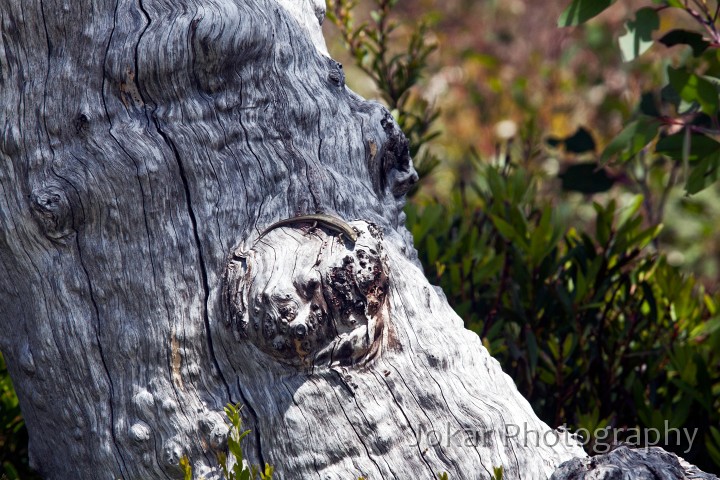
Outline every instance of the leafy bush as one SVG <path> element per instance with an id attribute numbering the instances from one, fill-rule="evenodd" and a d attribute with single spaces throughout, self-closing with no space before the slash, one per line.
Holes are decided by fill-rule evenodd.
<path id="1" fill-rule="evenodd" d="M 227 480 L 272 480 L 275 468 L 266 463 L 263 469 L 256 465 L 247 465 L 245 461 L 242 445 L 242 441 L 251 431 L 242 429 L 242 419 L 240 415 L 241 405 L 226 404 L 225 413 L 228 418 L 230 427 L 229 434 L 227 441 L 228 453 L 219 453 L 217 459 L 223 473 L 223 477 Z M 180 465 L 184 473 L 185 480 L 192 480 L 193 476 L 191 462 L 187 456 L 183 456 L 180 461 Z"/>
<path id="2" fill-rule="evenodd" d="M 716 316 L 720 298 L 704 294 L 693 278 L 668 265 L 664 255 L 646 252 L 647 245 L 655 238 L 660 228 L 643 226 L 643 218 L 638 214 L 643 198 L 638 196 L 630 207 L 619 210 L 613 200 L 606 206 L 594 204 L 597 213 L 594 235 L 566 228 L 562 212 L 548 201 L 536 198 L 541 179 L 514 165 L 482 165 L 472 183 L 460 190 L 450 205 L 407 206 L 408 222 L 428 277 L 441 286 L 468 327 L 476 331 L 538 413 L 547 423 L 596 431 L 605 427 L 664 427 L 666 418 L 670 427 L 698 428 L 698 437 L 707 442 L 707 448 L 697 443 L 684 456 L 707 467 L 705 453 L 719 447 L 711 426 L 720 423 L 720 317 Z M 674 448 L 681 455 L 691 446 L 683 444 Z"/>
<path id="3" fill-rule="evenodd" d="M 20 410 L 18 400 L 9 377 L 4 359 L 0 353 L 0 477 L 9 480 L 22 479 L 33 479 L 40 478 L 29 469 L 27 454 L 28 435 Z"/>
<path id="4" fill-rule="evenodd" d="M 712 8 L 706 1 L 684 2 L 677 0 L 653 0 L 654 6 L 646 6 L 636 11 L 634 19 L 626 21 L 624 34 L 619 37 L 619 45 L 624 61 L 633 61 L 656 44 L 671 47 L 682 45 L 688 47 L 676 66 L 666 65 L 665 73 L 666 81 L 661 89 L 645 92 L 637 109 L 635 117 L 606 148 L 601 158 L 604 163 L 614 158 L 619 165 L 639 158 L 641 152 L 655 156 L 655 168 L 664 159 L 670 159 L 674 168 L 683 167 L 685 175 L 685 190 L 691 194 L 697 193 L 715 182 L 720 176 L 720 151 L 718 115 L 720 111 L 720 97 L 717 90 L 720 85 L 720 60 L 717 55 L 720 44 L 720 31 L 717 24 L 720 4 Z M 573 26 L 583 23 L 612 6 L 612 0 L 574 0 L 563 13 L 558 22 L 560 26 Z M 693 28 L 672 29 L 656 40 L 653 35 L 660 27 L 661 15 L 684 14 L 693 22 Z"/>
<path id="5" fill-rule="evenodd" d="M 699 199 L 680 198 L 671 192 L 676 185 L 681 185 L 687 195 L 694 195 L 713 186 L 709 195 L 718 204 L 717 181 L 720 177 L 720 94 L 720 26 L 718 22 L 720 7 L 717 2 L 668 0 L 654 0 L 628 12 L 623 32 L 618 38 L 618 47 L 622 58 L 631 69 L 648 57 L 656 59 L 651 65 L 657 78 L 644 83 L 642 94 L 621 131 L 609 141 L 603 153 L 591 164 L 602 174 L 607 166 L 623 173 L 615 179 L 624 177 L 630 181 L 630 188 L 643 192 L 646 198 L 645 213 L 651 223 L 663 222 L 669 197 L 675 196 L 675 210 L 695 216 L 700 224 L 704 216 L 691 213 L 696 209 L 705 209 Z M 717 285 L 717 262 L 712 254 L 716 247 L 705 248 L 704 256 L 691 239 L 684 239 L 679 225 L 686 219 L 675 215 L 661 240 L 679 252 L 694 249 L 695 272 L 711 271 L 704 282 Z M 581 24 L 607 10 L 619 12 L 612 0 L 573 0 L 558 20 L 559 26 L 573 26 Z M 714 224 L 705 216 L 705 230 Z"/>
<path id="6" fill-rule="evenodd" d="M 400 43 L 395 35 L 399 25 L 390 15 L 399 0 L 377 0 L 370 14 L 371 20 L 356 25 L 356 18 L 353 11 L 358 5 L 358 0 L 328 0 L 327 17 L 338 27 L 345 43 L 357 66 L 375 83 L 381 96 L 393 114 L 398 124 L 409 140 L 410 154 L 414 159 L 416 169 L 421 178 L 427 175 L 439 164 L 439 160 L 424 147 L 439 134 L 430 130 L 431 126 L 440 113 L 420 96 L 414 94 L 415 87 L 427 66 L 428 56 L 436 49 L 436 45 L 426 39 L 428 24 L 422 20 L 410 34 L 406 48 L 397 50 Z"/>

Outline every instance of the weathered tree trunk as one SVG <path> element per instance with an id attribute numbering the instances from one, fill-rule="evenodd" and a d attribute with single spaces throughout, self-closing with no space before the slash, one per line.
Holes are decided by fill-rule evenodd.
<path id="1" fill-rule="evenodd" d="M 227 432 L 221 408 L 228 402 L 242 402 L 246 426 L 254 431 L 246 448 L 249 462 L 275 464 L 280 478 L 432 478 L 446 470 L 452 479 L 488 478 L 493 467 L 504 466 L 505 479 L 547 478 L 561 462 L 584 454 L 571 439 L 540 422 L 514 385 L 419 270 L 401 209 L 406 191 L 416 179 L 404 137 L 384 107 L 364 100 L 345 88 L 342 67 L 327 56 L 320 29 L 325 6 L 317 0 L 220 0 L 214 1 L 0 0 L 0 263 L 0 348 L 6 356 L 31 436 L 30 453 L 35 468 L 48 478 L 139 479 L 180 477 L 179 458 L 188 455 L 198 476 L 218 477 L 216 453 L 224 448 Z M 329 216 L 319 221 L 297 220 L 265 231 L 273 222 L 319 211 Z"/>

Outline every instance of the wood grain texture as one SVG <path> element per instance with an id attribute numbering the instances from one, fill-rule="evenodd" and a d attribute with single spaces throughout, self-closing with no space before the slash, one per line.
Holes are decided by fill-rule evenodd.
<path id="1" fill-rule="evenodd" d="M 250 462 L 275 464 L 280 478 L 432 478 L 444 470 L 454 479 L 486 478 L 495 466 L 504 466 L 506 479 L 546 479 L 561 462 L 584 454 L 573 442 L 551 442 L 555 433 L 539 421 L 512 382 L 420 272 L 401 208 L 407 191 L 417 179 L 404 138 L 387 109 L 359 97 L 345 87 L 342 66 L 327 56 L 320 28 L 325 6 L 317 0 L 116 0 L 0 0 L 0 265 L 0 345 L 12 374 L 31 437 L 32 464 L 47 478 L 116 479 L 180 478 L 179 457 L 189 455 L 196 474 L 217 479 L 216 456 L 228 436 L 221 409 L 227 402 L 243 402 L 246 425 L 253 430 L 247 450 Z M 381 355 L 362 366 L 333 364 L 310 371 L 276 359 L 234 334 L 222 296 L 223 276 L 234 251 L 254 243 L 265 227 L 280 219 L 318 212 L 375 224 L 383 232 L 389 288 L 384 304 L 389 338 Z M 298 261 L 293 252 L 304 232 L 283 226 L 272 233 L 288 237 L 276 250 L 278 269 Z M 533 432 L 527 442 L 513 426 Z"/>
<path id="2" fill-rule="evenodd" d="M 550 480 L 586 480 L 602 478 L 606 479 L 631 480 L 635 479 L 654 480 L 717 480 L 718 476 L 701 471 L 674 454 L 657 447 L 634 449 L 622 446 L 613 451 L 590 458 L 577 458 L 562 464 L 552 476 Z"/>

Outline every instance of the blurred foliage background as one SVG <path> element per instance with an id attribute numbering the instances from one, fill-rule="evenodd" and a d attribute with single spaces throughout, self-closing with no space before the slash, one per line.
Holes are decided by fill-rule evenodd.
<path id="1" fill-rule="evenodd" d="M 416 2 L 399 2 L 392 7 L 392 18 L 399 22 L 388 45 L 393 55 L 402 51 L 423 21 L 426 25 L 422 42 L 436 46 L 409 93 L 413 106 L 427 113 L 424 104 L 441 113 L 431 130 L 441 134 L 425 145 L 442 163 L 425 179 L 414 203 L 444 202 L 473 169 L 470 152 L 475 152 L 486 162 L 506 154 L 509 146 L 516 159 L 526 159 L 526 168 L 545 179 L 541 193 L 563 203 L 584 226 L 594 218 L 594 211 L 585 192 L 564 190 L 560 174 L 573 164 L 596 160 L 599 154 L 633 117 L 644 94 L 658 93 L 667 82 L 667 65 L 680 65 L 689 54 L 688 47 L 655 45 L 633 62 L 624 62 L 617 40 L 624 34 L 625 25 L 643 5 L 657 5 L 650 1 L 620 1 L 581 27 L 558 28 L 558 17 L 571 0 L 524 1 L 420 0 Z M 675 172 L 677 187 L 666 193 L 661 186 L 669 174 L 663 168 L 651 171 L 643 184 L 635 180 L 646 173 L 634 164 L 632 169 L 613 164 L 604 168 L 615 189 L 596 193 L 592 199 L 604 203 L 614 197 L 625 206 L 637 192 L 646 195 L 644 211 L 651 223 L 665 224 L 656 244 L 663 246 L 672 265 L 681 266 L 701 277 L 703 285 L 714 286 L 719 276 L 720 247 L 714 221 L 720 213 L 720 201 L 716 187 L 687 198 L 682 187 L 682 172 Z M 331 54 L 345 64 L 349 86 L 365 96 L 389 103 L 375 79 L 356 68 L 356 58 L 349 54 L 339 30 L 330 21 L 325 26 Z M 568 138 L 581 129 L 588 132 L 596 148 L 583 152 L 549 148 L 547 140 Z M 660 16 L 655 38 L 678 28 L 694 28 L 692 19 L 681 11 L 666 11 Z M 378 8 L 372 0 L 362 0 L 354 7 L 356 27 L 370 18 L 369 12 Z"/>
<path id="2" fill-rule="evenodd" d="M 40 478 L 29 469 L 27 448 L 28 444 L 28 435 L 21 414 L 17 398 L 13 389 L 4 360 L 0 353 L 0 479 L 14 479 L 18 478 L 29 479 Z"/>
<path id="3" fill-rule="evenodd" d="M 629 434 L 618 439 L 632 441 L 632 428 L 697 428 L 693 444 L 671 442 L 662 445 L 708 471 L 720 470 L 720 230 L 720 192 L 716 181 L 720 164 L 717 87 L 720 70 L 717 2 L 706 0 L 548 0 L 539 3 L 526 0 L 416 0 L 329 0 L 325 33 L 332 56 L 344 64 L 349 87 L 388 106 L 407 135 L 421 181 L 406 205 L 407 220 L 428 278 L 443 288 L 451 304 L 508 372 L 547 424 L 597 432 L 606 427 Z M 0 365 L 0 477 L 33 478 L 27 466 L 27 437 L 4 363 Z M 586 446 L 589 452 L 601 452 L 608 439 L 589 438 Z"/>

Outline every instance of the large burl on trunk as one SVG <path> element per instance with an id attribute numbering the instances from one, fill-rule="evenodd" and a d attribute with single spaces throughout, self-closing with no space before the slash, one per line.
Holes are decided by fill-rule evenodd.
<path id="1" fill-rule="evenodd" d="M 275 464 L 279 478 L 432 478 L 446 470 L 452 479 L 488 478 L 494 467 L 504 466 L 505 479 L 548 478 L 560 463 L 584 454 L 566 434 L 551 430 L 537 418 L 509 379 L 419 270 L 401 209 L 407 191 L 416 179 L 404 137 L 386 109 L 347 90 L 341 66 L 327 56 L 320 29 L 325 7 L 316 0 L 116 0 L 0 0 L 0 263 L 0 347 L 7 359 L 31 436 L 31 461 L 46 478 L 140 479 L 180 477 L 179 459 L 188 455 L 197 476 L 219 478 L 216 453 L 224 449 L 228 432 L 222 412 L 226 402 L 243 403 L 246 426 L 252 430 L 246 449 L 250 462 Z M 275 221 L 319 213 L 322 220 L 297 219 L 265 231 Z"/>

